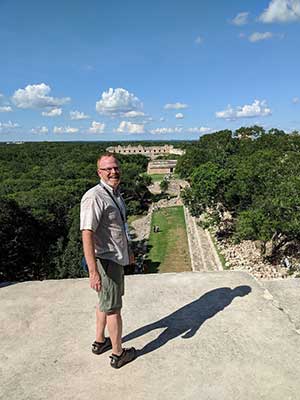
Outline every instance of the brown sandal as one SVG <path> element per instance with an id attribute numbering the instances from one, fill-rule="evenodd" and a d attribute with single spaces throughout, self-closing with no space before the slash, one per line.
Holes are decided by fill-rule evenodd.
<path id="1" fill-rule="evenodd" d="M 135 348 L 133 347 L 130 348 L 124 349 L 120 356 L 113 354 L 110 356 L 111 360 L 110 364 L 112 367 L 117 369 L 130 362 L 134 360 L 137 356 L 137 352 Z"/>
<path id="2" fill-rule="evenodd" d="M 104 342 L 100 342 L 94 341 L 96 342 L 92 343 L 92 351 L 93 353 L 98 355 L 103 353 L 108 350 L 112 348 L 112 346 L 110 338 L 105 338 Z"/>

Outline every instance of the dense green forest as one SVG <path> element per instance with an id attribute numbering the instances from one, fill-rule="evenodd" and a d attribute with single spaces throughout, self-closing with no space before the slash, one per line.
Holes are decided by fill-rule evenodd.
<path id="1" fill-rule="evenodd" d="M 86 190 L 98 183 L 99 179 L 96 173 L 96 161 L 98 157 L 110 143 L 25 143 L 21 144 L 0 144 L 0 281 L 19 281 L 23 280 L 79 277 L 85 274 L 81 266 L 82 253 L 79 226 L 79 206 L 81 198 Z M 151 180 L 145 173 L 147 166 L 147 158 L 141 155 L 123 156 L 119 155 L 122 171 L 122 189 L 127 206 L 128 214 L 138 214 L 147 209 L 150 198 L 150 194 L 147 188 Z"/>
<path id="2" fill-rule="evenodd" d="M 300 136 L 297 131 L 289 134 L 277 129 L 266 131 L 257 125 L 232 131 L 226 130 L 202 136 L 198 141 L 180 143 L 181 147 L 186 149 L 186 154 L 179 158 L 176 171 L 181 177 L 190 181 L 190 188 L 183 191 L 183 199 L 194 215 L 206 215 L 206 224 L 216 226 L 220 237 L 225 236 L 235 241 L 247 239 L 260 241 L 262 253 L 274 260 L 287 251 L 297 252 L 300 248 Z M 78 277 L 86 275 L 81 266 L 82 253 L 81 238 L 79 228 L 79 204 L 83 193 L 98 182 L 96 171 L 96 159 L 111 143 L 79 143 L 42 143 L 0 144 L 0 281 L 20 281 L 24 280 Z M 147 188 L 151 179 L 146 175 L 147 159 L 141 155 L 120 156 L 122 171 L 122 188 L 127 205 L 129 215 L 143 213 L 148 207 L 152 197 Z M 266 247 L 272 249 L 267 254 Z"/>
<path id="3" fill-rule="evenodd" d="M 234 132 L 226 130 L 203 136 L 199 139 L 198 143 L 187 149 L 186 154 L 178 160 L 177 171 L 181 177 L 187 179 L 190 183 L 190 188 L 183 193 L 184 200 L 194 215 L 206 215 L 206 224 L 219 227 L 219 236 L 224 235 L 235 241 L 247 239 L 260 241 L 262 254 L 274 261 L 286 251 L 299 251 L 300 235 L 300 136 L 298 132 L 287 134 L 283 131 L 276 129 L 265 130 L 258 126 L 240 128 Z M 271 250 L 266 254 L 267 243 Z"/>

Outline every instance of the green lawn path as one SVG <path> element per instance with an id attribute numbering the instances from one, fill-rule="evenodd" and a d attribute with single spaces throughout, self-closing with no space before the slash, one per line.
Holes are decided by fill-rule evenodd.
<path id="1" fill-rule="evenodd" d="M 154 182 L 158 182 L 162 181 L 164 177 L 167 174 L 151 174 L 149 175 L 152 179 L 153 184 Z"/>
<path id="2" fill-rule="evenodd" d="M 186 230 L 184 214 L 182 206 L 163 208 L 153 213 L 151 225 L 151 232 L 149 240 L 149 244 L 150 250 L 147 256 L 146 263 L 147 273 L 160 272 L 160 273 L 169 272 L 176 272 L 191 271 L 191 267 Z M 153 229 L 154 225 L 158 225 L 161 231 L 154 234 Z"/>

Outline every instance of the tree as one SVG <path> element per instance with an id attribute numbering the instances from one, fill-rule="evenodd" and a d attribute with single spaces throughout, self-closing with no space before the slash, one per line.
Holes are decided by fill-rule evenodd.
<path id="1" fill-rule="evenodd" d="M 252 207 L 248 210 L 244 211 L 239 214 L 237 222 L 236 237 L 241 239 L 262 240 L 264 251 L 266 243 L 270 241 L 272 245 L 272 252 L 271 256 L 275 257 L 279 250 L 286 244 L 294 240 L 300 240 L 300 176 L 291 176 L 277 186 L 275 190 L 269 189 L 264 195 L 258 197 Z"/>
<path id="2" fill-rule="evenodd" d="M 219 166 L 219 165 L 212 162 L 208 162 L 195 168 L 191 178 L 191 187 L 183 191 L 183 199 L 185 204 L 188 205 L 193 215 L 199 215 L 204 212 L 209 208 L 216 208 L 219 203 L 224 203 L 224 195 L 226 184 L 229 178 L 227 171 Z"/>
<path id="3" fill-rule="evenodd" d="M 233 227 L 234 238 L 238 240 L 261 240 L 263 250 L 268 242 L 272 244 L 272 257 L 276 256 L 286 244 L 300 239 L 300 137 L 296 135 L 288 135 L 276 129 L 270 130 L 267 135 L 260 127 L 255 126 L 248 128 L 240 128 L 237 132 L 244 135 L 249 140 L 238 140 L 239 144 L 234 146 L 228 151 L 221 151 L 219 155 L 213 152 L 218 148 L 213 134 L 209 140 L 198 141 L 204 145 L 193 150 L 200 153 L 196 157 L 202 158 L 200 165 L 193 164 L 190 174 L 190 188 L 186 189 L 183 194 L 184 201 L 189 207 L 193 215 L 199 215 L 208 210 L 215 216 L 217 211 L 222 218 L 222 210 L 229 211 L 234 221 L 230 226 L 231 232 Z M 211 158 L 207 163 L 202 161 L 206 158 Z M 206 155 L 202 154 L 205 149 Z"/>
<path id="4" fill-rule="evenodd" d="M 80 209 L 78 204 L 71 210 L 69 218 L 72 222 L 68 233 L 67 242 L 63 255 L 61 268 L 58 272 L 57 278 L 75 278 L 88 276 L 82 267 L 82 260 L 83 254 L 81 236 L 79 221 L 79 217 Z"/>
<path id="5" fill-rule="evenodd" d="M 169 184 L 169 182 L 165 179 L 163 179 L 160 183 L 160 188 L 163 193 L 164 193 L 168 190 Z"/>
<path id="6" fill-rule="evenodd" d="M 208 162 L 212 162 L 223 167 L 226 165 L 228 158 L 238 150 L 239 142 L 238 140 L 232 138 L 232 132 L 229 130 L 224 130 L 202 136 L 194 146 L 188 148 L 185 154 L 179 158 L 176 167 L 176 172 L 183 178 L 190 178 L 194 169 Z"/>
<path id="7" fill-rule="evenodd" d="M 255 139 L 264 135 L 265 135 L 266 132 L 265 132 L 264 128 L 257 125 L 252 125 L 254 126 L 246 127 L 242 127 L 238 129 L 234 132 L 234 136 L 239 138 L 240 139 Z"/>
<path id="8" fill-rule="evenodd" d="M 132 214 L 137 214 L 147 209 L 149 201 L 151 197 L 151 193 L 149 191 L 147 186 L 151 183 L 151 177 L 145 174 L 142 166 L 135 163 L 127 163 L 122 165 L 122 184 L 121 186 L 124 193 L 123 195 L 126 203 L 128 215 Z"/>
<path id="9" fill-rule="evenodd" d="M 283 136 L 285 135 L 285 132 L 282 130 L 276 129 L 278 128 L 272 128 L 268 130 L 268 134 L 270 135 Z"/>
<path id="10" fill-rule="evenodd" d="M 46 277 L 46 272 L 40 262 L 43 250 L 41 233 L 43 228 L 29 212 L 20 208 L 15 201 L 1 198 L 0 201 L 0 281 L 17 281 L 37 279 L 42 279 Z"/>

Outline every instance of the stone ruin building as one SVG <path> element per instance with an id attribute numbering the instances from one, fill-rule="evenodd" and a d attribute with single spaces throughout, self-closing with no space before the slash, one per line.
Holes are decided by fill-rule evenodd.
<path id="1" fill-rule="evenodd" d="M 155 160 L 158 156 L 170 154 L 183 155 L 186 151 L 175 147 L 173 145 L 153 146 L 134 145 L 128 144 L 130 145 L 124 146 L 118 145 L 109 147 L 105 150 L 112 153 L 129 155 L 136 154 L 141 154 L 147 156 L 152 160 L 148 162 L 147 174 L 169 174 L 174 172 L 176 166 L 177 160 Z"/>
<path id="2" fill-rule="evenodd" d="M 106 150 L 113 153 L 120 154 L 129 154 L 127 155 L 136 154 L 141 154 L 149 157 L 153 159 L 160 155 L 169 154 L 174 154 L 181 155 L 185 153 L 183 149 L 176 148 L 175 149 L 173 145 L 153 146 L 132 145 L 128 144 L 130 145 L 124 146 L 119 145 L 108 147 Z"/>
<path id="3" fill-rule="evenodd" d="M 153 160 L 148 163 L 147 172 L 149 174 L 169 174 L 174 172 L 176 166 L 177 160 Z"/>

